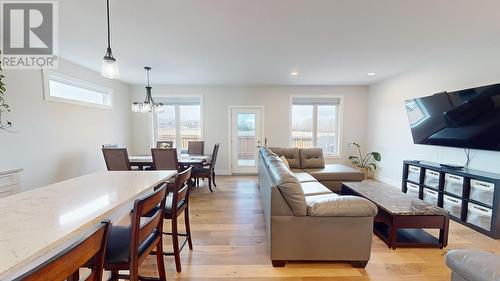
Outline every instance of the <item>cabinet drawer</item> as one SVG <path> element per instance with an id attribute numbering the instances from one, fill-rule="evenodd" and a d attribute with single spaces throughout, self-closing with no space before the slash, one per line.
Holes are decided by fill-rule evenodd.
<path id="1" fill-rule="evenodd" d="M 419 199 L 419 189 L 420 189 L 419 185 L 418 185 L 411 183 L 408 182 L 406 183 L 407 191 L 406 193 L 413 198 Z"/>
<path id="2" fill-rule="evenodd" d="M 449 193 L 454 194 L 458 196 L 462 196 L 463 190 L 464 179 L 463 177 L 451 174 L 445 174 L 445 177 L 444 190 Z"/>
<path id="3" fill-rule="evenodd" d="M 452 216 L 459 218 L 461 218 L 462 203 L 461 199 L 446 195 L 444 195 L 443 200 L 443 208 L 449 212 Z"/>
<path id="4" fill-rule="evenodd" d="M 421 182 L 420 181 L 420 177 L 421 169 L 422 168 L 410 165 L 409 164 L 408 171 L 408 175 L 407 180 L 417 183 Z"/>
<path id="5" fill-rule="evenodd" d="M 489 231 L 491 230 L 492 209 L 484 207 L 471 203 L 468 204 L 467 222 Z"/>
<path id="6" fill-rule="evenodd" d="M 423 193 L 423 200 L 435 206 L 439 205 L 438 204 L 438 192 L 435 191 L 427 188 L 424 188 Z"/>
<path id="7" fill-rule="evenodd" d="M 487 182 L 471 179 L 471 187 L 470 194 L 469 198 L 476 201 L 492 206 L 493 204 L 494 192 L 495 186 L 493 183 Z"/>
<path id="8" fill-rule="evenodd" d="M 439 172 L 431 170 L 426 170 L 425 173 L 424 181 L 424 185 L 425 185 L 432 188 L 438 189 L 439 183 Z"/>

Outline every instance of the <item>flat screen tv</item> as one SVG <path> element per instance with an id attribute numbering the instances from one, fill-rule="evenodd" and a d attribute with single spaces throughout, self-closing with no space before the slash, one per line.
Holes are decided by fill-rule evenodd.
<path id="1" fill-rule="evenodd" d="M 425 97 L 406 100 L 406 108 L 413 138 L 415 144 L 435 145 L 465 148 L 500 151 L 500 84 L 495 84 L 486 86 L 468 89 L 452 92 L 444 92 Z"/>

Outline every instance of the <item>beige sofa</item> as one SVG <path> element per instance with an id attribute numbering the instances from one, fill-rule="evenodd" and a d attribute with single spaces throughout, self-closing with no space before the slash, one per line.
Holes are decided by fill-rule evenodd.
<path id="1" fill-rule="evenodd" d="M 288 161 L 291 171 L 294 172 L 301 182 L 302 181 L 317 180 L 335 193 L 341 193 L 341 182 L 360 181 L 364 181 L 364 174 L 360 171 L 344 165 L 338 164 L 325 164 L 323 153 L 321 148 L 310 148 L 306 149 L 270 147 L 270 150 L 279 156 L 284 156 Z"/>
<path id="2" fill-rule="evenodd" d="M 373 219 L 377 212 L 377 207 L 368 200 L 358 197 L 337 195 L 310 175 L 302 171 L 294 174 L 277 155 L 267 148 L 261 148 L 259 155 L 259 186 L 264 212 L 267 232 L 270 248 L 270 256 L 273 266 L 284 266 L 287 261 L 350 261 L 354 267 L 365 267 L 370 257 L 372 239 Z"/>
<path id="3" fill-rule="evenodd" d="M 472 250 L 452 250 L 446 254 L 446 263 L 452 271 L 451 281 L 500 281 L 500 255 L 496 255 L 492 253 Z"/>

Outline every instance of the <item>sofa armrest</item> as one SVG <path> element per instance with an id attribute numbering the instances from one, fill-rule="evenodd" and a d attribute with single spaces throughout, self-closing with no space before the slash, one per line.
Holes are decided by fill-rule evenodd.
<path id="1" fill-rule="evenodd" d="M 446 256 L 446 263 L 453 272 L 466 280 L 487 281 L 492 280 L 496 281 L 500 280 L 500 255 L 496 255 L 491 253 L 472 250 L 450 250 Z"/>
<path id="2" fill-rule="evenodd" d="M 378 210 L 375 204 L 364 198 L 355 196 L 340 196 L 336 194 L 329 194 L 325 195 L 310 196 L 306 197 L 306 201 L 308 208 L 308 216 L 321 216 L 344 217 L 373 217 L 377 214 Z"/>

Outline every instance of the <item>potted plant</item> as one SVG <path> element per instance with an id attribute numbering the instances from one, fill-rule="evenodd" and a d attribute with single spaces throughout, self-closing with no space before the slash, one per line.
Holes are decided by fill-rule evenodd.
<path id="1" fill-rule="evenodd" d="M 2 65 L 0 59 L 0 129 L 2 130 L 6 130 L 11 127 L 12 127 L 12 123 L 11 122 L 7 120 L 7 121 L 2 120 L 2 114 L 8 112 L 10 112 L 10 108 L 5 99 L 5 93 L 6 91 L 5 84 L 3 81 L 4 76 L 2 72 L 3 72 Z"/>
<path id="2" fill-rule="evenodd" d="M 381 159 L 381 154 L 378 152 L 370 152 L 364 155 L 362 154 L 360 145 L 356 143 L 351 143 L 350 142 L 349 147 L 355 147 L 358 155 L 354 156 L 354 155 L 349 156 L 348 159 L 351 160 L 352 164 L 356 166 L 358 168 L 365 173 L 365 177 L 370 177 L 372 170 L 376 170 L 377 168 L 376 162 L 379 162 Z"/>

